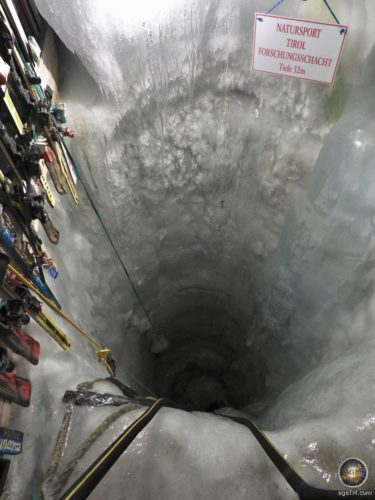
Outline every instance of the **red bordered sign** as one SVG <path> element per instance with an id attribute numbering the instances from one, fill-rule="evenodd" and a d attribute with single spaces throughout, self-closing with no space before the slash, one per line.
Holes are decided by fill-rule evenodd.
<path id="1" fill-rule="evenodd" d="M 252 67 L 255 70 L 328 84 L 332 84 L 335 77 L 348 28 L 348 26 L 304 20 L 293 18 L 256 13 L 254 23 Z"/>

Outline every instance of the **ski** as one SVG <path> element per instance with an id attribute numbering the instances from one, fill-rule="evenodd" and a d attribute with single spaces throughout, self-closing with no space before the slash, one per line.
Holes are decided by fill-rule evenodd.
<path id="1" fill-rule="evenodd" d="M 8 300 L 1 300 L 0 305 L 0 321 L 5 324 L 14 326 L 19 329 L 30 322 L 30 318 L 25 311 L 24 304 L 22 300 L 18 298 L 12 298 Z"/>
<path id="2" fill-rule="evenodd" d="M 25 378 L 18 376 L 13 373 L 0 372 L 0 398 L 6 399 L 11 401 L 21 406 L 26 407 L 30 406 L 31 390 L 31 384 L 29 380 Z"/>
<path id="3" fill-rule="evenodd" d="M 19 405 L 26 407 L 30 405 L 31 389 L 31 384 L 29 380 L 18 376 L 12 373 L 15 367 L 14 363 L 9 358 L 6 350 L 0 347 L 0 398 L 9 400 Z"/>
<path id="4" fill-rule="evenodd" d="M 63 153 L 62 148 L 60 144 L 58 131 L 54 128 L 50 127 L 51 131 L 51 135 L 47 129 L 46 136 L 52 148 L 63 176 L 65 182 L 74 200 L 75 204 L 78 204 L 78 196 L 72 179 L 67 165 Z"/>
<path id="5" fill-rule="evenodd" d="M 13 56 L 13 52 L 11 48 L 2 57 L 6 62 L 9 66 L 10 70 L 9 69 L 7 81 L 8 91 L 11 92 L 14 97 L 15 102 L 18 104 L 17 109 L 21 110 L 21 115 L 23 115 L 23 122 L 27 122 L 29 118 L 30 113 L 34 106 L 34 101 L 28 90 L 28 85 L 24 86 L 22 81 L 16 68 Z"/>
<path id="6" fill-rule="evenodd" d="M 73 181 L 76 186 L 77 182 L 77 178 L 76 173 L 75 173 L 73 164 L 71 160 L 65 144 L 64 141 L 61 140 L 61 136 L 60 138 L 61 143 L 60 141 L 61 146 L 64 156 L 65 160 L 67 164 Z"/>
<path id="7" fill-rule="evenodd" d="M 15 40 L 15 37 L 9 26 L 3 22 L 3 28 L 6 28 L 8 32 L 7 40 L 8 54 L 8 59 L 12 56 L 14 63 L 14 69 L 16 66 L 18 70 L 17 72 L 23 80 L 24 86 L 29 92 L 30 95 L 36 103 L 45 98 L 44 94 L 40 86 L 41 80 L 37 74 L 35 69 L 25 58 Z M 2 20 L 0 15 L 0 17 L 0 23 Z"/>
<path id="8" fill-rule="evenodd" d="M 0 234 L 0 245 L 10 258 L 15 266 L 20 269 L 23 273 L 31 278 L 33 275 L 33 269 L 36 263 L 32 261 L 29 257 L 23 256 L 16 247 L 18 241 L 13 231 L 1 221 Z M 2 221 L 4 218 L 2 216 Z"/>
<path id="9" fill-rule="evenodd" d="M 18 162 L 22 162 L 22 170 L 25 178 L 28 179 L 34 178 L 43 190 L 48 202 L 52 208 L 55 206 L 55 199 L 52 193 L 49 183 L 42 170 L 42 163 L 46 146 L 43 143 L 32 141 L 31 145 L 23 150 L 22 157 Z"/>
<path id="10" fill-rule="evenodd" d="M 20 71 L 23 75 L 23 78 L 26 79 L 26 83 L 30 93 L 33 97 L 36 103 L 38 103 L 41 101 L 45 101 L 45 95 L 41 86 L 40 87 L 41 80 L 38 76 L 36 72 L 29 63 L 24 60 L 15 47 L 15 54 L 18 61 L 18 66 Z M 38 110 L 38 104 L 34 109 Z"/>
<path id="11" fill-rule="evenodd" d="M 0 51 L 1 57 L 5 60 L 9 67 L 9 71 L 11 72 L 18 91 L 21 97 L 26 103 L 29 109 L 35 100 L 35 102 L 39 102 L 39 93 L 36 84 L 41 82 L 30 65 L 30 71 L 26 71 L 27 63 L 23 56 L 11 27 L 7 20 L 3 10 L 0 5 Z"/>
<path id="12" fill-rule="evenodd" d="M 9 92 L 9 88 L 6 88 L 6 90 L 2 92 L 2 98 L 11 117 L 18 131 L 21 136 L 23 133 L 23 123 L 20 117 L 11 97 L 10 96 Z"/>
<path id="13" fill-rule="evenodd" d="M 23 188 L 21 184 L 17 186 L 4 176 L 0 169 L 0 202 L 3 206 L 8 214 L 8 217 L 13 216 L 12 218 L 16 223 L 23 234 L 25 234 L 30 243 L 37 255 L 42 254 L 42 241 L 31 224 L 27 219 L 21 203 L 22 197 L 22 192 Z"/>
<path id="14" fill-rule="evenodd" d="M 10 298 L 15 298 L 21 300 L 26 311 L 33 319 L 40 326 L 65 350 L 70 350 L 71 345 L 69 337 L 63 332 L 43 310 L 41 304 L 31 293 L 29 289 L 20 283 L 14 275 L 8 274 L 6 278 L 6 285 L 4 282 L 3 289 L 6 295 Z"/>
<path id="15" fill-rule="evenodd" d="M 38 255 L 33 254 L 30 249 L 30 242 L 21 242 L 18 233 L 11 224 L 6 214 L 3 211 L 3 214 L 0 213 L 0 244 L 10 257 L 17 268 L 29 279 L 30 279 L 40 292 L 55 303 L 57 307 L 61 308 L 61 306 L 45 281 L 42 266 L 45 265 L 56 270 L 52 273 L 56 276 L 57 271 L 51 260 L 42 249 Z"/>
<path id="16" fill-rule="evenodd" d="M 17 4 L 20 8 L 18 11 L 19 16 L 23 22 L 22 24 L 28 26 L 29 30 L 34 36 L 38 37 L 40 33 L 40 30 L 37 23 L 32 11 L 29 6 L 28 2 L 24 0 L 18 0 Z"/>
<path id="17" fill-rule="evenodd" d="M 8 474 L 10 465 L 10 460 L 8 459 L 0 458 L 0 494 L 4 493 L 4 489 Z"/>
<path id="18" fill-rule="evenodd" d="M 20 129 L 20 123 L 27 121 L 34 106 L 34 100 L 29 91 L 29 83 L 26 77 L 27 75 L 20 71 L 20 63 L 15 46 L 14 40 L 14 36 L 9 27 L 0 15 L 0 59 L 2 71 L 1 79 L 2 91 L 6 94 L 4 100 L 20 134 L 22 134 L 22 126 Z M 18 106 L 13 104 L 14 98 Z"/>
<path id="19" fill-rule="evenodd" d="M 34 100 L 38 100 L 34 98 L 37 97 L 37 93 L 33 91 L 33 87 L 31 86 L 29 81 L 24 70 L 23 71 L 24 64 L 22 59 L 15 45 L 14 44 L 11 50 L 11 57 L 13 57 L 14 62 L 23 81 L 24 86 L 29 90 L 31 96 Z"/>
<path id="20" fill-rule="evenodd" d="M 67 170 L 70 174 L 70 178 L 73 182 L 73 184 L 77 185 L 77 178 L 76 174 L 74 170 L 74 166 L 69 154 L 64 140 L 63 135 L 73 138 L 74 136 L 74 131 L 68 128 L 64 129 L 60 124 L 60 123 L 53 113 L 51 116 L 51 122 L 53 125 L 52 137 L 54 137 L 58 143 L 60 147 L 62 155 L 62 159 L 65 165 L 67 166 Z M 65 106 L 63 110 L 65 114 Z M 60 119 L 65 120 L 65 117 Z"/>
<path id="21" fill-rule="evenodd" d="M 34 0 L 27 0 L 27 4 L 34 18 L 37 25 L 39 34 L 40 34 L 41 31 L 43 26 L 43 20 L 35 4 Z"/>
<path id="22" fill-rule="evenodd" d="M 22 270 L 22 272 L 31 277 L 34 272 L 34 268 L 40 266 L 42 261 L 46 255 L 43 249 L 41 242 L 36 241 L 36 249 L 30 242 L 28 237 L 29 235 L 24 232 L 22 227 L 17 223 L 17 219 L 12 217 L 6 208 L 0 206 L 0 242 L 2 246 L 6 247 L 6 251 L 10 256 Z"/>
<path id="23" fill-rule="evenodd" d="M 50 206 L 53 208 L 55 207 L 55 199 L 54 195 L 53 195 L 48 181 L 45 175 L 44 175 L 41 170 L 39 176 L 40 183 L 46 195 L 47 200 Z"/>
<path id="24" fill-rule="evenodd" d="M 33 89 L 32 84 L 40 83 L 40 79 L 35 72 L 29 63 L 23 62 L 21 57 L 18 53 L 14 43 L 12 43 L 12 33 L 11 32 L 5 42 L 4 55 L 7 59 L 10 65 L 11 73 L 13 79 L 17 84 L 17 88 L 20 94 L 27 106 L 31 105 L 30 95 L 33 95 L 35 101 L 45 98 L 36 84 Z M 30 169 L 29 176 L 35 176 L 39 181 L 46 195 L 49 204 L 54 208 L 55 200 L 49 185 L 48 181 L 42 171 L 40 163 L 44 155 L 45 145 L 34 145 L 24 152 L 24 158 L 25 166 Z M 24 134 L 24 127 L 11 98 L 8 92 L 4 97 L 5 101 L 18 129 L 19 133 Z M 25 85 L 25 89 L 18 75 L 20 73 Z M 47 227 L 50 229 L 50 222 Z M 53 238 L 56 239 L 56 232 Z M 42 110 L 37 108 L 37 112 Z M 16 68 L 16 64 L 18 68 L 18 73 Z M 18 152 L 14 153 L 18 156 Z"/>
<path id="25" fill-rule="evenodd" d="M 66 192 L 65 186 L 69 190 L 70 190 L 66 180 L 60 160 L 58 154 L 59 153 L 54 140 L 53 140 L 49 130 L 46 125 L 43 130 L 48 143 L 48 161 L 51 166 L 53 166 L 54 171 L 58 180 L 58 185 L 61 186 L 60 189 L 63 192 L 60 194 L 65 194 Z"/>
<path id="26" fill-rule="evenodd" d="M 62 169 L 64 177 L 68 186 L 68 188 L 71 193 L 73 200 L 76 205 L 78 205 L 78 195 L 76 190 L 66 161 L 65 160 L 63 152 L 59 141 L 57 140 L 55 143 L 55 152 Z"/>
<path id="27" fill-rule="evenodd" d="M 32 222 L 30 221 L 37 219 L 40 221 L 43 228 L 47 236 L 51 243 L 57 245 L 59 241 L 59 232 L 52 222 L 48 214 L 44 208 L 44 200 L 43 196 L 36 194 L 32 189 L 29 183 L 29 192 L 26 194 L 22 193 L 22 203 L 24 210 L 25 219 L 27 226 Z"/>
<path id="28" fill-rule="evenodd" d="M 44 162 L 48 170 L 55 187 L 57 191 L 60 195 L 64 195 L 66 192 L 63 186 L 61 176 L 56 164 L 56 158 L 54 154 L 52 149 L 48 146 L 46 146 L 44 157 Z"/>
<path id="29" fill-rule="evenodd" d="M 0 340 L 4 345 L 18 354 L 34 365 L 38 365 L 40 354 L 40 344 L 30 336 L 22 329 L 18 329 L 13 325 L 7 325 L 0 320 Z"/>
<path id="30" fill-rule="evenodd" d="M 16 142 L 6 131 L 4 126 L 0 121 L 0 149 L 5 161 L 5 165 L 7 165 L 7 173 L 12 172 L 16 178 L 22 182 L 22 178 L 20 174 L 20 168 L 17 167 L 15 163 L 22 164 L 22 173 L 30 178 L 35 177 L 43 189 L 48 202 L 52 208 L 55 206 L 55 199 L 53 195 L 48 181 L 42 169 L 46 146 L 44 144 L 36 143 L 32 144 L 27 150 L 20 151 L 20 150 Z"/>
<path id="31" fill-rule="evenodd" d="M 74 185 L 77 181 L 72 164 L 65 150 L 64 144 L 61 141 L 59 133 L 60 126 L 53 114 L 50 114 L 50 121 L 49 123 L 51 134 L 46 125 L 44 129 L 45 135 L 54 151 L 56 157 L 60 172 L 57 173 L 58 177 L 62 177 L 72 195 L 74 202 L 78 204 L 78 197 Z M 23 73 L 23 77 L 30 94 L 32 91 L 28 78 L 35 79 L 35 73 L 27 62 L 22 63 L 19 57 L 16 57 L 19 70 Z M 45 116 L 44 120 L 48 119 L 48 107 L 43 93 L 34 85 L 39 96 L 36 100 L 42 100 L 41 107 L 47 107 L 45 111 L 41 110 Z M 60 105 L 51 111 L 62 120 L 65 120 L 65 108 Z M 21 93 L 27 105 L 30 104 L 29 94 L 25 96 L 25 92 L 19 80 L 19 92 Z M 60 192 L 64 190 L 60 187 L 62 178 L 56 183 L 56 166 L 52 175 L 55 184 Z M 21 134 L 21 128 L 22 120 L 16 120 L 17 116 L 12 116 Z M 71 137 L 75 134 L 70 130 L 66 128 L 65 133 Z M 50 190 L 45 189 L 47 197 L 51 202 Z M 10 110 L 14 111 L 16 107 L 12 106 Z M 17 53 L 13 46 L 13 54 Z M 51 165 L 52 161 L 48 163 L 51 171 Z M 42 185 L 46 184 L 42 180 Z M 12 65 L 14 70 L 14 62 Z M 38 112 L 38 105 L 36 109 Z"/>
<path id="32" fill-rule="evenodd" d="M 28 235 L 32 244 L 36 239 L 32 233 L 36 231 L 32 229 L 31 222 L 36 219 L 40 221 L 49 239 L 53 244 L 57 244 L 59 240 L 59 232 L 52 222 L 48 214 L 44 208 L 44 200 L 43 196 L 36 193 L 30 182 L 27 185 L 27 191 L 26 193 L 24 187 L 20 182 L 19 184 L 13 183 L 0 172 L 0 180 L 3 189 L 0 188 L 0 199 L 1 203 L 6 204 L 13 208 L 23 221 L 23 228 Z M 7 188 L 4 190 L 4 185 Z"/>
<path id="33" fill-rule="evenodd" d="M 42 309 L 40 312 L 36 314 L 30 311 L 31 316 L 38 325 L 45 331 L 59 344 L 61 348 L 67 351 L 71 349 L 71 343 L 69 338 L 53 321 Z"/>
<path id="34" fill-rule="evenodd" d="M 22 51 L 25 58 L 31 61 L 28 46 L 28 40 L 26 35 L 21 24 L 14 6 L 12 0 L 0 0 L 1 6 L 0 11 L 3 17 L 4 17 L 11 28 Z"/>
<path id="35" fill-rule="evenodd" d="M 0 454 L 16 455 L 22 453 L 23 435 L 21 431 L 10 429 L 11 428 L 0 427 Z"/>
<path id="36" fill-rule="evenodd" d="M 9 256 L 3 253 L 0 253 L 0 287 L 3 285 L 7 270 L 8 266 L 10 262 Z"/>
<path id="37" fill-rule="evenodd" d="M 6 349 L 2 347 L 0 347 L 0 371 L 1 373 L 6 372 L 11 372 L 15 369 L 15 364 L 11 361 L 9 357 Z"/>
<path id="38" fill-rule="evenodd" d="M 7 301 L 1 301 L 0 306 L 0 340 L 4 345 L 23 357 L 32 364 L 37 365 L 39 361 L 40 351 L 40 344 L 36 341 L 23 330 L 22 329 L 22 325 L 27 324 L 30 320 L 25 311 L 23 302 L 18 299 L 11 299 Z"/>
<path id="39" fill-rule="evenodd" d="M 17 146 L 11 137 L 7 134 L 5 130 L 5 126 L 0 122 L 0 154 L 3 161 L 1 163 L 4 174 L 9 177 L 12 176 L 22 183 L 22 178 L 17 168 L 16 168 L 5 144 L 8 144 L 10 148 L 14 148 L 15 155 Z M 1 178 L 0 182 L 2 182 Z"/>

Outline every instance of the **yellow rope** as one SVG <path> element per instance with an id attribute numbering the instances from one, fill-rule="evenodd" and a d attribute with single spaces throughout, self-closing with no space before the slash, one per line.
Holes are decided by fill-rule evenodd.
<path id="1" fill-rule="evenodd" d="M 90 335 L 84 330 L 73 320 L 62 311 L 49 299 L 37 289 L 37 287 L 26 278 L 9 263 L 8 269 L 17 276 L 18 279 L 34 293 L 47 305 L 61 317 L 66 321 L 73 327 L 85 338 L 94 345 L 97 349 L 96 353 L 98 360 L 104 364 L 108 371 L 111 376 L 114 376 L 114 373 L 107 361 L 107 357 L 111 355 L 111 350 L 107 348 L 103 348 L 98 341 L 97 341 Z"/>

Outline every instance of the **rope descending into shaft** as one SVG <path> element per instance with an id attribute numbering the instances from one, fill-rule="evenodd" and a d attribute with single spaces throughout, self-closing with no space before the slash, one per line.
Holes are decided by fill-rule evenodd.
<path id="1" fill-rule="evenodd" d="M 131 286 L 133 291 L 137 298 L 148 320 L 151 327 L 153 327 L 153 323 L 144 303 L 122 259 L 107 228 L 95 203 L 84 181 L 80 171 L 74 159 L 71 154 L 66 145 L 63 137 L 60 137 L 63 143 L 78 179 L 79 179 L 86 194 L 89 202 L 114 252 Z"/>

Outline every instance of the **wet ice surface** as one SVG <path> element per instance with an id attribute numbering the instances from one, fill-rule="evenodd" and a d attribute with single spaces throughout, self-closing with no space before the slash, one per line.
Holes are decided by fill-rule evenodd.
<path id="1" fill-rule="evenodd" d="M 151 495 L 156 498 L 182 498 L 186 499 L 207 498 L 239 499 L 248 498 L 259 498 L 292 499 L 297 498 L 275 468 L 264 455 L 256 452 L 258 445 L 247 429 L 223 418 L 201 413 L 188 414 L 177 410 L 163 409 L 136 439 L 89 498 L 103 498 L 110 493 L 115 499 L 128 498 L 148 500 Z M 106 434 L 99 438 L 92 449 L 87 452 L 87 462 L 93 461 L 108 444 L 108 440 L 118 436 L 120 432 L 141 414 L 142 410 L 136 410 L 119 419 Z M 83 471 L 81 464 L 74 472 L 71 481 L 77 478 Z M 267 484 L 257 480 L 258 476 L 267 477 Z M 235 442 L 236 454 L 231 448 Z"/>
<path id="2" fill-rule="evenodd" d="M 101 208 L 153 317 L 163 324 L 167 304 L 183 289 L 225 291 L 247 320 L 247 346 L 260 346 L 267 354 L 266 413 L 258 420 L 278 447 L 308 482 L 338 488 L 337 467 L 349 455 L 364 459 L 370 470 L 374 465 L 374 380 L 372 371 L 374 303 L 373 283 L 374 195 L 373 52 L 375 6 L 368 0 L 360 12 L 355 2 L 331 2 L 341 22 L 350 28 L 337 82 L 333 88 L 250 72 L 253 13 L 263 9 L 261 1 L 166 2 L 142 15 L 129 2 L 72 2 L 67 10 L 62 2 L 37 0 L 42 13 L 69 48 L 75 51 L 108 99 L 80 97 L 87 84 L 64 75 L 70 122 L 78 130 L 74 148 Z M 101 498 L 107 493 L 119 498 L 126 487 L 129 498 L 248 498 L 250 490 L 255 498 L 291 498 L 290 493 L 247 430 L 209 415 L 162 410 L 160 416 L 146 429 L 92 497 Z M 148 328 L 125 280 L 118 282 L 119 271 L 105 242 L 85 202 L 79 216 L 73 206 L 68 213 L 75 216 L 73 228 L 60 208 L 54 218 L 67 231 L 55 253 L 64 265 L 56 288 L 66 309 L 113 348 L 116 357 L 136 368 L 140 358 L 135 338 Z M 42 345 L 45 358 L 31 373 L 34 390 L 32 410 L 23 412 L 20 427 L 34 429 L 25 435 L 25 453 L 13 461 L 19 476 L 31 478 L 35 470 L 44 472 L 64 407 L 60 402 L 64 390 L 83 380 L 105 375 L 93 359 L 92 350 L 78 343 L 72 356 L 59 352 L 47 338 Z M 281 6 L 276 14 L 330 21 L 327 12 L 313 2 Z M 81 468 L 87 466 L 112 439 L 108 434 L 91 450 Z M 92 409 L 92 427 L 98 423 L 104 414 Z M 113 432 L 113 438 L 132 418 L 129 414 Z M 14 498 L 22 497 L 22 485 L 16 481 Z M 365 486 L 375 487 L 372 474 Z M 31 450 L 37 444 L 37 463 Z"/>

